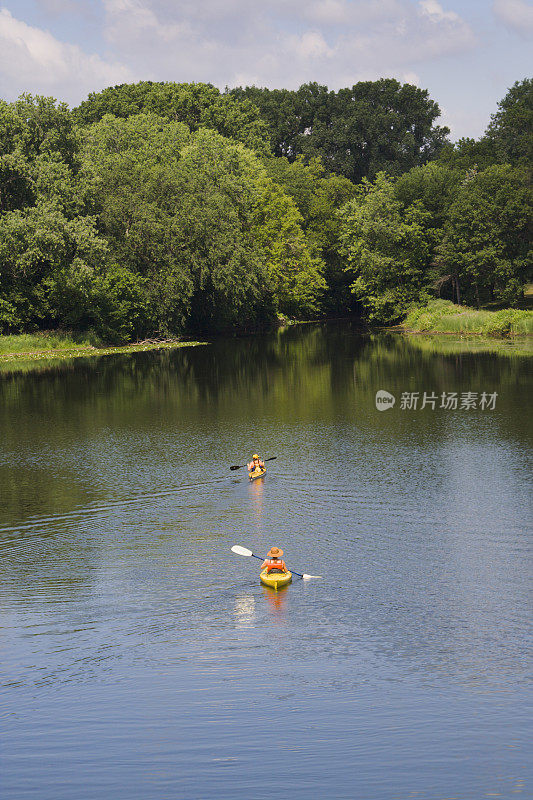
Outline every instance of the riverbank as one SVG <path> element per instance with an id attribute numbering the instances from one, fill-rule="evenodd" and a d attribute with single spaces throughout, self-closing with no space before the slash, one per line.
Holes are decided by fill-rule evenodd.
<path id="1" fill-rule="evenodd" d="M 403 336 L 403 340 L 408 340 L 409 344 L 421 353 L 446 356 L 481 355 L 491 354 L 503 357 L 533 357 L 533 336 L 486 336 L 478 334 L 467 335 L 447 333 L 443 334 L 420 333 Z"/>
<path id="2" fill-rule="evenodd" d="M 32 353 L 48 351 L 56 351 L 86 349 L 96 348 L 105 346 L 104 342 L 91 333 L 78 333 L 53 330 L 26 334 L 0 336 L 0 355 L 23 353 Z"/>
<path id="3" fill-rule="evenodd" d="M 24 334 L 0 336 L 0 365 L 3 361 L 34 360 L 94 356 L 150 350 L 166 349 L 207 344 L 205 341 L 192 341 L 175 338 L 163 339 L 148 339 L 116 346 L 108 344 L 91 332 L 78 332 L 54 330 Z M 329 318 L 301 320 L 278 314 L 274 324 L 269 327 L 250 331 L 241 331 L 242 336 L 257 333 L 272 332 L 297 325 L 310 324 L 331 320 Z M 238 334 L 238 331 L 228 330 L 225 335 Z"/>
<path id="4" fill-rule="evenodd" d="M 27 334 L 0 337 L 0 364 L 8 362 L 29 362 L 45 360 L 59 360 L 83 357 L 114 355 L 116 354 L 196 346 L 206 344 L 206 342 L 173 340 L 147 340 L 120 346 L 95 345 L 89 337 L 74 337 L 70 334 L 58 332 L 46 332 L 33 335 Z"/>
<path id="5" fill-rule="evenodd" d="M 533 311 L 506 308 L 496 311 L 482 309 L 478 310 L 470 307 L 457 305 L 447 300 L 433 300 L 426 305 L 412 310 L 401 324 L 393 329 L 406 333 L 439 334 L 483 335 L 505 337 L 510 336 L 533 335 Z"/>

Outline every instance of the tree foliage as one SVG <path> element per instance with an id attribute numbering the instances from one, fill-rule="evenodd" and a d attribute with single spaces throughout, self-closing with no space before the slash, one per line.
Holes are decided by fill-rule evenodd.
<path id="1" fill-rule="evenodd" d="M 169 123 L 154 115 L 142 115 L 121 119 L 108 115 L 85 131 L 82 153 L 84 179 L 87 186 L 93 209 L 98 215 L 101 231 L 108 241 L 113 260 L 124 269 L 147 278 L 147 302 L 152 309 L 152 323 L 157 331 L 163 333 L 179 329 L 185 321 L 192 288 L 186 269 L 180 267 L 179 257 L 174 255 L 172 223 L 174 205 L 180 188 L 173 170 L 180 156 L 180 150 L 190 137 L 189 129 L 181 123 Z"/>
<path id="2" fill-rule="evenodd" d="M 382 174 L 372 183 L 363 180 L 357 196 L 341 209 L 342 243 L 350 274 L 354 277 L 352 290 L 368 310 L 370 317 L 382 321 L 395 321 L 413 303 L 418 303 L 431 293 L 461 302 L 479 305 L 495 299 L 512 304 L 520 298 L 525 283 L 531 279 L 533 260 L 531 233 L 533 217 L 531 188 L 527 169 L 507 165 L 494 165 L 478 173 L 474 171 L 457 172 L 441 164 L 429 164 L 411 171 L 397 179 L 391 179 Z"/>
<path id="3" fill-rule="evenodd" d="M 451 168 L 462 170 L 474 169 L 478 171 L 483 170 L 493 165 L 506 163 L 531 169 L 533 159 L 533 78 L 515 82 L 498 105 L 498 111 L 493 115 L 484 136 L 477 141 L 471 138 L 463 138 L 453 145 L 448 143 L 441 152 L 439 158 Z"/>
<path id="4" fill-rule="evenodd" d="M 428 271 L 432 238 L 427 226 L 429 215 L 418 200 L 404 207 L 395 194 L 395 183 L 381 172 L 374 182 L 363 181 L 355 198 L 344 206 L 340 214 L 342 226 L 342 245 L 348 269 L 353 278 L 352 291 L 363 305 L 372 321 L 383 323 L 394 321 L 401 317 L 412 302 L 422 299 L 428 287 Z"/>
<path id="5" fill-rule="evenodd" d="M 81 125 L 90 125 L 99 121 L 108 114 L 118 117 L 125 118 L 143 113 L 154 114 L 169 120 L 186 124 L 192 132 L 202 127 L 214 129 L 224 136 L 241 142 L 254 151 L 266 154 L 269 150 L 269 137 L 265 122 L 261 119 L 258 109 L 246 98 L 238 99 L 229 94 L 223 94 L 211 84 L 142 81 L 136 84 L 125 84 L 107 88 L 98 93 L 93 93 L 74 110 L 75 117 Z"/>
<path id="6" fill-rule="evenodd" d="M 250 87 L 234 89 L 230 94 L 239 99 L 248 99 L 259 108 L 269 128 L 274 155 L 294 160 L 301 154 L 307 158 L 320 157 L 327 170 L 343 175 L 356 182 L 366 176 L 372 178 L 381 170 L 396 175 L 436 157 L 446 140 L 448 129 L 434 124 L 440 113 L 438 105 L 430 99 L 427 91 L 392 79 L 362 82 L 336 92 L 316 83 L 305 84 L 295 91 Z"/>
<path id="7" fill-rule="evenodd" d="M 154 112 L 117 117 L 107 113 L 96 123 L 77 129 L 67 107 L 50 99 L 26 97 L 13 104 L 0 104 L 0 333 L 63 325 L 73 328 L 92 328 L 108 341 L 123 341 L 150 333 L 175 334 L 189 326 L 217 329 L 250 326 L 269 319 L 277 312 L 306 315 L 317 312 L 324 288 L 323 263 L 305 234 L 302 218 L 292 198 L 270 178 L 253 150 L 202 125 L 191 131 L 187 124 Z M 247 107 L 231 98 L 222 101 L 226 110 Z M 192 117 L 198 110 L 198 95 L 189 110 Z M 214 114 L 221 110 L 213 90 Z"/>
<path id="8" fill-rule="evenodd" d="M 85 170 L 100 217 L 102 228 L 117 262 L 149 279 L 148 288 L 157 329 L 161 332 L 177 331 L 186 323 L 218 329 L 250 324 L 277 310 L 306 313 L 316 309 L 318 295 L 324 290 L 320 259 L 313 259 L 300 224 L 302 220 L 292 200 L 267 177 L 265 169 L 249 149 L 206 128 L 192 133 L 182 123 L 168 122 L 154 115 L 143 114 L 121 119 L 108 115 L 87 130 L 83 154 Z"/>
<path id="9" fill-rule="evenodd" d="M 89 324 L 90 316 L 88 300 L 90 293 L 88 287 L 107 251 L 107 244 L 98 235 L 95 218 L 88 215 L 79 181 L 78 139 L 70 112 L 65 104 L 58 104 L 52 99 L 25 95 L 13 104 L 0 102 L 0 332 L 15 332 L 64 323 Z"/>
<path id="10" fill-rule="evenodd" d="M 397 179 L 394 185 L 395 197 L 401 202 L 403 207 L 407 207 L 418 201 L 428 214 L 427 227 L 438 230 L 444 225 L 449 207 L 453 200 L 464 178 L 465 173 L 452 169 L 440 162 L 433 162 L 421 167 L 417 167 L 405 173 Z"/>
<path id="11" fill-rule="evenodd" d="M 524 284 L 531 274 L 533 263 L 533 249 L 531 243 L 531 225 L 533 218 L 533 202 L 528 177 L 524 170 L 506 165 L 495 165 L 464 180 L 448 209 L 447 218 L 437 250 L 437 263 L 442 273 L 453 275 L 461 287 L 459 299 L 479 305 L 489 299 L 498 299 L 511 304 L 520 298 Z"/>
<path id="12" fill-rule="evenodd" d="M 274 305 L 279 312 L 293 316 L 316 314 L 319 309 L 318 302 L 327 287 L 323 274 L 323 263 L 310 246 L 302 228 L 303 218 L 291 197 L 287 194 L 263 172 L 258 177 L 256 187 L 254 237 L 263 250 L 268 278 L 269 287 L 272 292 Z"/>
<path id="13" fill-rule="evenodd" d="M 533 159 L 533 79 L 529 78 L 515 83 L 498 105 L 498 110 L 493 116 L 487 132 L 487 137 L 498 155 L 500 162 L 505 163 L 527 165 L 531 166 Z"/>
<path id="14" fill-rule="evenodd" d="M 397 320 L 409 306 L 433 294 L 460 301 L 516 303 L 531 275 L 531 79 L 516 83 L 499 105 L 485 136 L 478 141 L 463 139 L 454 146 L 446 142 L 446 130 L 435 125 L 440 110 L 424 90 L 392 80 L 365 82 L 334 92 L 313 82 L 295 91 L 250 88 L 221 92 L 210 84 L 142 83 L 112 87 L 92 95 L 73 112 L 52 98 L 24 96 L 14 103 L 0 102 L 0 334 L 47 328 L 91 329 L 107 341 L 122 342 L 155 334 L 176 334 L 189 329 L 248 329 L 272 320 L 277 313 L 303 318 L 362 306 L 370 319 L 381 322 Z"/>
<path id="15" fill-rule="evenodd" d="M 337 213 L 341 206 L 354 196 L 356 190 L 353 183 L 341 175 L 328 174 L 318 158 L 313 158 L 306 164 L 302 156 L 291 162 L 286 158 L 273 158 L 265 161 L 267 171 L 273 181 L 292 197 L 302 217 L 302 226 L 312 252 L 324 261 L 327 288 L 324 300 L 326 308 L 337 311 L 349 309 L 353 303 L 343 262 L 339 250 L 339 226 Z"/>

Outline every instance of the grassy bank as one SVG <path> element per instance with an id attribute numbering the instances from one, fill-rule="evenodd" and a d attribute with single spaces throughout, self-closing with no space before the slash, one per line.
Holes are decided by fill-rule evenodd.
<path id="1" fill-rule="evenodd" d="M 81 349 L 93 349 L 103 344 L 92 334 L 74 334 L 70 332 L 54 331 L 49 331 L 32 334 L 27 334 L 4 336 L 0 336 L 0 355 L 28 353 L 50 351 L 76 350 Z"/>
<path id="2" fill-rule="evenodd" d="M 533 311 L 512 309 L 503 309 L 496 311 L 478 310 L 464 306 L 458 306 L 447 300 L 433 300 L 425 306 L 414 309 L 408 314 L 401 327 L 405 332 L 432 333 L 479 334 L 495 336 L 533 335 Z"/>
<path id="3" fill-rule="evenodd" d="M 0 336 L 0 365 L 14 362 L 27 363 L 41 361 L 65 360 L 79 357 L 104 356 L 125 353 L 174 348 L 206 344 L 202 342 L 173 340 L 169 341 L 150 340 L 121 346 L 109 346 L 101 344 L 91 336 L 79 336 L 61 332 L 47 332 L 36 334 L 25 334 L 14 336 Z"/>
<path id="4" fill-rule="evenodd" d="M 533 357 L 533 336 L 498 337 L 494 336 L 451 334 L 430 334 L 424 333 L 424 335 L 415 335 L 408 337 L 409 346 L 423 353 L 434 355 L 480 355 L 491 354 L 496 356 L 515 357 Z"/>

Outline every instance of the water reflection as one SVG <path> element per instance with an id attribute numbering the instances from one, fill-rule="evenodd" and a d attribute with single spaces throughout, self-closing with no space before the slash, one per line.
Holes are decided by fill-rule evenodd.
<path id="1" fill-rule="evenodd" d="M 265 486 L 265 477 L 249 482 L 249 489 L 251 501 L 251 511 L 256 524 L 256 528 L 258 532 L 262 530 L 263 514 L 263 498 Z"/>
<path id="2" fill-rule="evenodd" d="M 256 621 L 255 596 L 251 595 L 244 595 L 236 598 L 235 603 L 234 616 L 235 614 L 235 629 L 251 628 L 255 627 Z"/>
<path id="3" fill-rule="evenodd" d="M 287 614 L 289 594 L 289 586 L 280 587 L 277 591 L 269 587 L 262 586 L 263 595 L 268 605 L 270 613 L 270 621 L 277 625 L 287 626 Z"/>

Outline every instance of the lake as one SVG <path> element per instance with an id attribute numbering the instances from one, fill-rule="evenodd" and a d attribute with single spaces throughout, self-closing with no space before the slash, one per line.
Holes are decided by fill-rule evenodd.
<path id="1" fill-rule="evenodd" d="M 42 364 L 37 370 L 0 374 L 1 721 L 0 786 L 5 800 L 146 800 L 259 798 L 276 791 L 294 799 L 320 796 L 369 800 L 471 800 L 533 796 L 530 745 L 532 732 L 529 688 L 531 477 L 531 361 L 513 342 L 496 346 L 386 334 L 366 335 L 345 321 L 333 324 L 296 326 L 265 337 L 219 339 L 203 347 Z M 259 562 L 232 554 L 235 543 L 263 556 L 272 544 L 283 547 L 288 566 L 325 579 L 295 582 L 279 594 L 259 585 Z M 266 478 L 251 484 L 244 469 L 229 471 L 257 451 L 272 460 Z M 394 406 L 378 411 L 375 400 L 379 389 L 395 396 Z"/>

